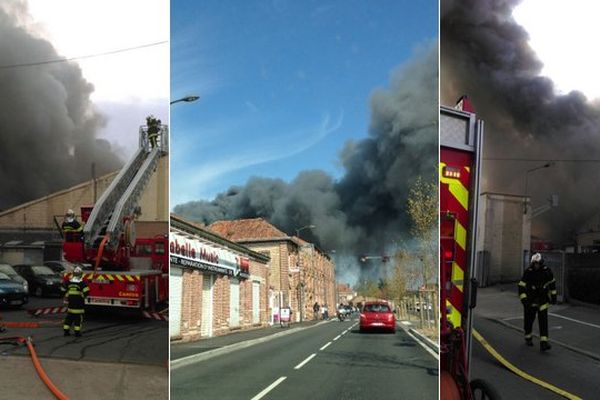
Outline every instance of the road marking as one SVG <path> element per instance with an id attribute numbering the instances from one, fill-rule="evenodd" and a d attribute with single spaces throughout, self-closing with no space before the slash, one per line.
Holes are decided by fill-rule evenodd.
<path id="1" fill-rule="evenodd" d="M 329 342 L 320 348 L 320 351 L 322 351 L 328 347 L 330 345 L 331 345 L 332 342 L 331 341 Z"/>
<path id="2" fill-rule="evenodd" d="M 536 384 L 544 388 L 554 392 L 570 400 L 582 400 L 581 398 L 557 387 L 532 376 L 521 370 L 502 357 L 474 328 L 472 334 L 493 357 L 511 371 L 519 376 Z"/>
<path id="3" fill-rule="evenodd" d="M 548 313 L 549 315 L 567 320 L 581 324 L 596 328 L 600 329 L 600 325 L 598 325 L 575 319 L 563 316 L 558 314 L 552 313 Z"/>
<path id="4" fill-rule="evenodd" d="M 412 338 L 436 359 L 439 360 L 439 354 L 434 351 L 428 346 L 415 336 L 412 334 L 407 330 L 404 331 Z"/>
<path id="5" fill-rule="evenodd" d="M 338 340 L 341 336 L 342 335 L 340 335 L 336 336 L 333 340 L 334 341 Z"/>
<path id="6" fill-rule="evenodd" d="M 297 370 L 301 368 L 313 358 L 316 356 L 316 353 L 313 353 L 313 354 L 306 358 L 306 359 L 296 366 L 293 368 Z"/>
<path id="7" fill-rule="evenodd" d="M 288 377 L 283 376 L 278 379 L 266 388 L 251 399 L 252 400 L 258 400 L 262 398 L 287 378 Z"/>

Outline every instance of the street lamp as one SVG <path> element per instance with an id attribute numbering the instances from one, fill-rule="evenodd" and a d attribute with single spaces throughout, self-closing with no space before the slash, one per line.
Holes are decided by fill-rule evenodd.
<path id="1" fill-rule="evenodd" d="M 179 102 L 193 102 L 199 99 L 199 96 L 193 95 L 189 96 L 187 96 L 170 102 L 170 105 L 172 105 Z"/>
<path id="2" fill-rule="evenodd" d="M 305 229 L 313 229 L 317 227 L 314 225 L 308 225 L 300 228 L 295 229 L 297 238 L 300 238 L 300 231 L 304 230 Z"/>
<path id="3" fill-rule="evenodd" d="M 553 165 L 551 164 L 553 163 L 549 162 L 545 164 L 537 167 L 535 167 L 526 171 L 525 182 L 525 191 L 524 208 L 524 212 L 522 213 L 526 214 L 527 212 L 527 207 L 528 187 L 528 178 L 529 174 L 535 171 L 546 168 L 548 168 Z"/>

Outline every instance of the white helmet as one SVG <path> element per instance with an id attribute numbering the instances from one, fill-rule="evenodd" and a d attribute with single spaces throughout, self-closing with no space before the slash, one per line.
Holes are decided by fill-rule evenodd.
<path id="1" fill-rule="evenodd" d="M 76 276 L 80 276 L 82 275 L 82 271 L 81 267 L 77 266 L 76 266 L 73 271 L 73 275 Z"/>
<path id="2" fill-rule="evenodd" d="M 542 255 L 539 253 L 535 253 L 531 258 L 531 263 L 540 263 L 542 260 Z"/>

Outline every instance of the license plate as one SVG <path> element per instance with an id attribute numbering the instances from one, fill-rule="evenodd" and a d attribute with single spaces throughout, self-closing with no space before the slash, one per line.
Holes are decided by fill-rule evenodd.
<path id="1" fill-rule="evenodd" d="M 91 298 L 90 303 L 105 304 L 110 304 L 110 299 L 92 299 Z"/>
<path id="2" fill-rule="evenodd" d="M 18 305 L 23 304 L 23 300 L 11 300 L 10 303 L 10 305 Z"/>
<path id="3" fill-rule="evenodd" d="M 376 322 L 371 324 L 374 326 L 381 326 L 385 325 L 382 323 Z"/>
<path id="4" fill-rule="evenodd" d="M 108 284 L 111 282 L 108 280 L 92 280 L 92 283 L 99 284 Z"/>

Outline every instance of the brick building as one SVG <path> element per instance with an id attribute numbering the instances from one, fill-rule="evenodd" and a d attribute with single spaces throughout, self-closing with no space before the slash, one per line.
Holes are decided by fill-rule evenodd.
<path id="1" fill-rule="evenodd" d="M 269 319 L 268 306 L 268 269 L 269 257 L 226 239 L 203 227 L 172 214 L 170 233 L 170 336 L 172 340 L 195 340 L 200 338 L 226 334 L 238 330 L 266 326 Z"/>
<path id="2" fill-rule="evenodd" d="M 292 319 L 296 321 L 313 317 L 312 307 L 316 301 L 321 305 L 327 303 L 330 307 L 335 304 L 335 276 L 334 265 L 330 257 L 313 244 L 296 237 L 290 236 L 262 218 L 227 221 L 218 221 L 209 226 L 211 230 L 229 239 L 270 257 L 269 280 L 269 306 L 271 310 L 270 323 L 279 323 L 279 308 L 290 307 L 293 312 Z"/>

